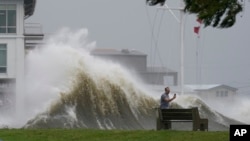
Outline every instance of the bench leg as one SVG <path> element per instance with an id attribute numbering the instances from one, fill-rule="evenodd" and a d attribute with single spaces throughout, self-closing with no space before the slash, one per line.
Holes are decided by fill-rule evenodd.
<path id="1" fill-rule="evenodd" d="M 204 131 L 208 131 L 208 119 L 200 119 L 197 121 L 193 121 L 193 131 L 199 131 L 197 130 Z"/>
<path id="2" fill-rule="evenodd" d="M 163 124 L 158 117 L 156 120 L 156 130 L 161 130 L 163 126 Z"/>
<path id="3" fill-rule="evenodd" d="M 156 124 L 156 130 L 167 129 L 171 129 L 172 125 L 171 127 L 171 121 L 165 122 L 160 122 L 162 121 L 158 118 L 157 117 Z"/>
<path id="4" fill-rule="evenodd" d="M 200 119 L 200 129 L 199 127 L 200 131 L 208 131 L 208 119 Z"/>
<path id="5" fill-rule="evenodd" d="M 199 127 L 199 123 L 197 121 L 193 121 L 193 131 L 197 131 Z"/>
<path id="6" fill-rule="evenodd" d="M 172 128 L 172 126 L 171 121 L 167 121 L 169 122 L 165 122 L 164 125 L 164 129 L 168 129 L 167 130 Z"/>

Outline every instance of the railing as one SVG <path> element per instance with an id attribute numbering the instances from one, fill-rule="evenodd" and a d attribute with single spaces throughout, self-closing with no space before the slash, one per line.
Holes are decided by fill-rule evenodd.
<path id="1" fill-rule="evenodd" d="M 38 35 L 42 35 L 43 33 L 42 25 L 39 23 L 25 23 L 24 30 L 24 34 Z"/>

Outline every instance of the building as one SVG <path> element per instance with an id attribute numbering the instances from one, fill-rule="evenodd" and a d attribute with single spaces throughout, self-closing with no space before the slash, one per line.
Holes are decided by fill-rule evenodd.
<path id="1" fill-rule="evenodd" d="M 24 66 L 25 56 L 25 42 L 31 42 L 32 44 L 32 40 L 42 39 L 44 34 L 39 33 L 25 32 L 25 19 L 29 18 L 34 12 L 36 0 L 0 0 L 0 99 L 2 104 L 5 98 L 10 98 L 13 100 L 18 99 L 19 95 L 23 92 L 24 84 L 24 74 L 25 70 Z M 13 101 L 13 103 L 17 103 L 18 105 L 18 101 Z"/>
<path id="2" fill-rule="evenodd" d="M 140 75 L 143 79 L 144 77 L 145 82 L 149 83 L 147 84 L 151 84 L 164 85 L 166 82 L 166 77 L 170 78 L 167 82 L 168 86 L 177 86 L 178 84 L 178 73 L 176 71 L 163 67 L 156 67 L 148 66 L 146 71 L 140 73 Z"/>
<path id="3" fill-rule="evenodd" d="M 237 93 L 238 89 L 227 85 L 220 84 L 216 84 L 212 85 L 185 85 L 185 88 L 190 90 L 188 91 L 196 94 L 202 98 L 202 99 L 207 100 L 228 100 L 233 100 L 233 99 Z"/>
<path id="4" fill-rule="evenodd" d="M 103 49 L 97 48 L 91 51 L 92 55 L 100 57 L 106 59 L 111 60 L 116 63 L 118 63 L 133 71 L 141 77 L 141 79 L 145 82 L 149 84 L 153 84 L 160 85 L 164 84 L 164 76 L 169 76 L 173 78 L 173 85 L 177 85 L 177 72 L 167 69 L 163 67 L 148 67 L 147 64 L 147 55 L 137 50 L 131 49 L 133 50 L 125 49 L 111 49 L 107 48 Z"/>

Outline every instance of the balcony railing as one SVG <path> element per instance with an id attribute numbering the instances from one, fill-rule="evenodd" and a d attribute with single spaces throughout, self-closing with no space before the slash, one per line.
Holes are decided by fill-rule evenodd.
<path id="1" fill-rule="evenodd" d="M 25 23 L 24 30 L 24 35 L 43 35 L 43 31 L 42 26 L 40 23 Z"/>
<path id="2" fill-rule="evenodd" d="M 24 29 L 25 43 L 25 48 L 28 49 L 32 49 L 36 47 L 37 45 L 42 44 L 43 44 L 44 34 L 43 35 L 42 25 L 38 23 L 25 23 Z"/>

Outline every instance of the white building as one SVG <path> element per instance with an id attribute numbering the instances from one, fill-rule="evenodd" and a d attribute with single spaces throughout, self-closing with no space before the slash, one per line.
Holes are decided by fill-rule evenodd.
<path id="1" fill-rule="evenodd" d="M 10 98 L 14 98 L 12 100 L 18 99 L 19 93 L 23 93 L 24 83 L 24 74 L 25 70 L 24 66 L 25 52 L 25 44 L 26 40 L 30 40 L 32 36 L 29 33 L 29 36 L 26 36 L 25 31 L 25 20 L 33 14 L 35 8 L 36 0 L 0 0 L 0 101 L 2 98 L 2 102 L 6 97 Z M 18 107 L 18 102 L 17 105 Z"/>
<path id="2" fill-rule="evenodd" d="M 132 50 L 128 49 L 124 49 L 104 48 L 97 48 L 91 51 L 92 55 L 96 56 L 113 61 L 113 62 L 118 63 L 122 65 L 128 69 L 135 72 L 142 80 L 148 84 L 161 85 L 165 84 L 164 83 L 164 76 L 168 76 L 172 78 L 172 83 L 173 85 L 177 85 L 177 76 L 177 72 L 163 67 L 157 67 L 147 66 L 147 55 L 144 53 L 140 51 L 133 49 Z"/>
<path id="3" fill-rule="evenodd" d="M 195 94 L 196 94 L 200 97 L 205 100 L 211 101 L 212 100 L 220 100 L 233 101 L 237 93 L 237 91 L 238 89 L 227 85 L 219 84 L 216 84 L 212 85 L 185 85 L 185 88 L 190 90 L 188 91 Z"/>

